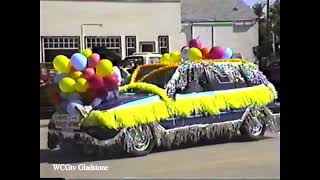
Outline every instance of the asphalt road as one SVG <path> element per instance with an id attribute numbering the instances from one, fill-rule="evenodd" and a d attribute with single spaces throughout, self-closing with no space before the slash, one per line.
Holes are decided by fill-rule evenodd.
<path id="1" fill-rule="evenodd" d="M 204 145 L 175 150 L 157 151 L 143 157 L 130 158 L 123 155 L 103 158 L 104 159 L 98 159 L 90 157 L 85 157 L 80 154 L 64 154 L 58 150 L 51 151 L 47 149 L 46 144 L 47 132 L 46 121 L 40 121 L 40 177 L 63 177 L 69 179 L 99 179 L 138 178 L 199 178 L 203 179 L 207 178 L 214 179 L 250 179 L 280 179 L 280 134 L 278 135 L 267 133 L 265 138 L 261 140 L 248 142 L 238 136 L 228 143 Z M 77 169 L 80 164 L 104 166 L 108 166 L 108 170 L 94 171 L 85 170 L 81 171 Z M 53 164 L 69 164 L 75 166 L 77 170 L 54 170 Z"/>

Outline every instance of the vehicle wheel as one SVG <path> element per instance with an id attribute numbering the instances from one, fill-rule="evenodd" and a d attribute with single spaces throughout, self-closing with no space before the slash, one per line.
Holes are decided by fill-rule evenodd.
<path id="1" fill-rule="evenodd" d="M 264 136 L 264 135 L 266 128 L 266 124 L 258 119 L 258 118 L 255 117 L 251 119 L 244 122 L 240 128 L 240 134 L 244 136 L 250 140 L 257 140 Z"/>
<path id="2" fill-rule="evenodd" d="M 144 156 L 150 153 L 153 149 L 155 143 L 154 140 L 151 129 L 151 127 L 146 125 L 142 125 L 144 126 L 139 126 L 134 128 L 130 128 L 128 131 L 129 140 L 131 144 L 131 147 L 129 153 L 130 154 L 134 156 Z"/>

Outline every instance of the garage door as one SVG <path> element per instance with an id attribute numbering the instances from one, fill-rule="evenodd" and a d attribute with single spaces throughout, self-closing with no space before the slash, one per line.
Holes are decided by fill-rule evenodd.
<path id="1" fill-rule="evenodd" d="M 213 47 L 214 43 L 213 42 L 213 30 L 212 26 L 193 26 L 192 30 L 193 32 L 193 38 L 195 38 L 199 37 L 200 41 L 202 42 L 202 46 L 204 47 L 208 47 L 209 48 Z"/>

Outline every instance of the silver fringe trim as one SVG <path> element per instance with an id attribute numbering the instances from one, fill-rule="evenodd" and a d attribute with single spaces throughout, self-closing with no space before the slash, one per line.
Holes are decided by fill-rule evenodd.
<path id="1" fill-rule="evenodd" d="M 243 120 L 236 120 L 227 122 L 211 124 L 202 124 L 182 127 L 180 128 L 176 128 L 168 130 L 164 129 L 160 124 L 156 124 L 154 130 L 154 134 L 157 146 L 162 146 L 169 149 L 173 146 L 178 146 L 189 143 L 195 144 L 201 140 L 210 139 L 214 139 L 220 137 L 224 137 L 231 138 L 232 135 L 236 133 L 242 124 Z"/>
<path id="2" fill-rule="evenodd" d="M 195 144 L 202 140 L 212 140 L 220 138 L 230 139 L 233 135 L 237 133 L 240 128 L 245 121 L 248 121 L 248 123 L 254 123 L 257 121 L 262 121 L 271 132 L 280 132 L 280 114 L 275 115 L 266 107 L 256 108 L 258 107 L 248 107 L 244 113 L 241 119 L 219 123 L 207 124 L 199 124 L 171 129 L 166 129 L 162 127 L 159 123 L 155 123 L 151 125 L 146 125 L 149 127 L 147 132 L 145 131 L 149 137 L 154 139 L 155 143 L 158 147 L 164 147 L 169 149 L 173 147 L 173 146 L 178 147 L 185 144 Z M 132 151 L 134 138 L 129 131 L 135 128 L 130 128 L 125 131 L 125 150 L 128 152 Z M 153 132 L 149 130 L 153 128 Z"/>

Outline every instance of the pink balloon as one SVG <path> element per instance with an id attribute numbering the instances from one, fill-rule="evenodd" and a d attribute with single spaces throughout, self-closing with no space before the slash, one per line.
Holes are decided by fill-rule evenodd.
<path id="1" fill-rule="evenodd" d="M 221 47 L 213 47 L 210 51 L 208 57 L 210 59 L 223 59 L 225 53 L 225 49 Z"/>
<path id="2" fill-rule="evenodd" d="M 96 53 L 94 53 L 88 57 L 89 62 L 88 63 L 88 67 L 91 68 L 95 68 L 98 64 L 100 60 L 100 55 Z"/>
<path id="3" fill-rule="evenodd" d="M 192 47 L 200 49 L 202 48 L 202 45 L 200 40 L 198 36 L 196 39 L 192 39 L 189 43 L 189 47 L 192 48 Z"/>
<path id="4" fill-rule="evenodd" d="M 118 77 L 116 73 L 113 73 L 112 76 L 103 78 L 104 84 L 104 88 L 105 86 L 106 91 L 112 91 L 118 88 L 118 84 L 119 82 Z"/>
<path id="5" fill-rule="evenodd" d="M 84 72 L 84 77 L 88 80 L 92 79 L 93 78 L 95 74 L 95 70 L 92 68 L 86 68 Z"/>
<path id="6" fill-rule="evenodd" d="M 94 75 L 89 81 L 90 88 L 96 91 L 101 91 L 99 90 L 104 89 L 104 83 L 103 78 L 97 75 Z"/>

